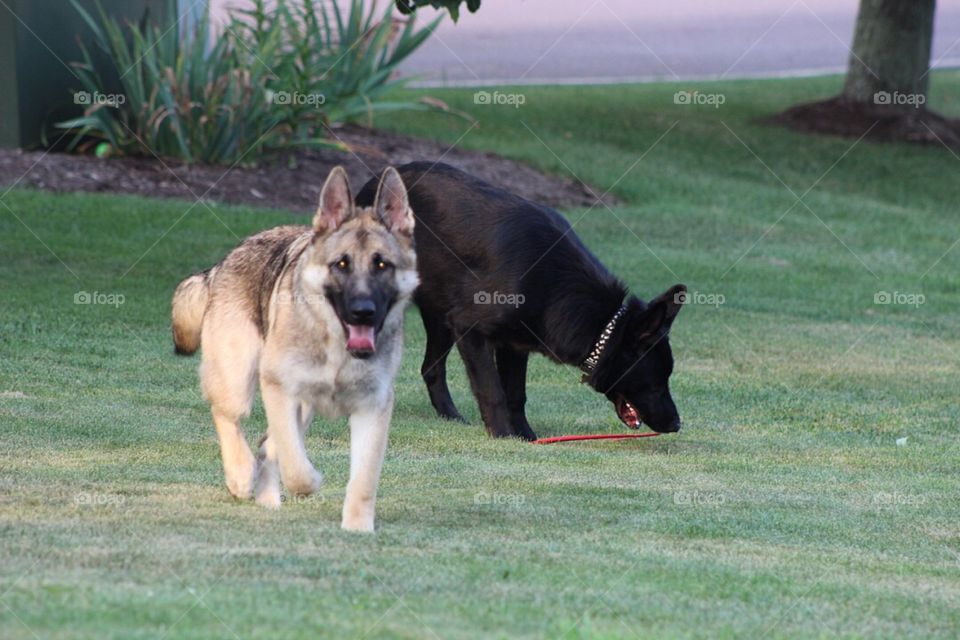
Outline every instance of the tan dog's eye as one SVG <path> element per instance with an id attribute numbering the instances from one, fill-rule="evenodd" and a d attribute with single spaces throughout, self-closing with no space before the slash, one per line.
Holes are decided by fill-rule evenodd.
<path id="1" fill-rule="evenodd" d="M 348 270 L 349 266 L 350 266 L 350 262 L 348 257 L 344 256 L 336 264 L 336 266 L 339 270 L 344 271 Z"/>
<path id="2" fill-rule="evenodd" d="M 391 265 L 378 255 L 375 255 L 373 259 L 373 265 L 377 271 L 384 271 Z"/>

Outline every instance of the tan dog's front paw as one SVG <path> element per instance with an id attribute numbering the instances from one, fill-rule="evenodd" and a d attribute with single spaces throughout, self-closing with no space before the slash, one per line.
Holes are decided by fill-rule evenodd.
<path id="1" fill-rule="evenodd" d="M 254 489 L 255 464 L 249 464 L 230 469 L 226 476 L 226 482 L 229 492 L 236 498 L 242 500 L 247 500 L 253 497 Z"/>
<path id="2" fill-rule="evenodd" d="M 307 496 L 311 495 L 321 488 L 324 479 L 322 473 L 312 468 L 301 470 L 301 471 L 290 476 L 284 476 L 283 483 L 286 488 L 291 494 L 299 496 Z"/>
<path id="3" fill-rule="evenodd" d="M 341 525 L 342 530 L 364 533 L 374 533 L 374 518 L 372 515 L 368 516 L 364 515 L 351 516 L 344 514 Z"/>
<path id="4" fill-rule="evenodd" d="M 341 528 L 345 530 L 351 531 L 372 533 L 374 531 L 375 509 L 375 501 L 369 498 L 355 497 L 351 499 L 348 489 L 348 494 L 343 507 Z"/>

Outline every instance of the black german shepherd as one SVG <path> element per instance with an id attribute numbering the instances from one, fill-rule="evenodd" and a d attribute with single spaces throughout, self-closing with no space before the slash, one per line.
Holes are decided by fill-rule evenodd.
<path id="1" fill-rule="evenodd" d="M 426 328 L 427 346 L 421 371 L 433 405 L 441 417 L 464 420 L 453 403 L 446 381 L 446 357 L 454 345 L 458 346 L 487 431 L 494 437 L 518 436 L 528 440 L 537 439 L 525 416 L 527 359 L 530 352 L 539 352 L 560 363 L 578 366 L 584 373 L 583 380 L 614 403 L 617 414 L 628 427 L 638 428 L 642 422 L 659 432 L 677 432 L 682 424 L 667 384 L 674 366 L 667 333 L 682 304 L 686 288 L 678 284 L 648 303 L 627 294 L 626 286 L 609 272 L 573 232 L 568 222 L 556 211 L 504 191 L 448 165 L 414 161 L 397 169 L 409 190 L 409 201 L 416 218 L 415 237 L 420 285 L 414 296 Z M 378 181 L 372 178 L 357 195 L 357 205 L 368 206 L 374 202 Z"/>

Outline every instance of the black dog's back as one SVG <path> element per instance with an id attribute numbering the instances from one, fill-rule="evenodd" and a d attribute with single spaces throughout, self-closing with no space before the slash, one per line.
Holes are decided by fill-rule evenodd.
<path id="1" fill-rule="evenodd" d="M 572 231 L 566 219 L 552 209 L 504 191 L 451 166 L 442 163 L 414 162 L 397 168 L 408 189 L 411 205 L 417 220 L 415 235 L 421 284 L 414 301 L 429 313 L 441 313 L 464 331 L 470 327 L 522 348 L 542 350 L 538 338 L 549 332 L 549 313 L 580 313 L 576 308 L 560 308 L 558 292 L 587 288 L 591 297 L 608 290 L 611 301 L 601 313 L 612 313 L 626 293 L 622 284 L 595 258 Z M 373 202 L 377 182 L 373 180 L 360 191 L 356 203 Z M 546 354 L 557 359 L 561 354 Z"/>

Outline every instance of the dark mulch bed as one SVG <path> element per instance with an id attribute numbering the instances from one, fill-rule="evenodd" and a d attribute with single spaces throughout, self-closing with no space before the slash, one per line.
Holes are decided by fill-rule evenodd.
<path id="1" fill-rule="evenodd" d="M 36 151 L 0 150 L 0 185 L 8 186 L 19 180 L 18 185 L 60 192 L 97 192 L 133 194 L 154 197 L 246 204 L 310 213 L 315 210 L 323 181 L 333 165 L 345 165 L 356 193 L 371 176 L 389 164 L 398 165 L 416 160 L 441 161 L 458 167 L 487 181 L 532 200 L 558 207 L 592 206 L 601 192 L 572 179 L 548 176 L 528 166 L 493 154 L 450 148 L 440 143 L 357 127 L 347 127 L 336 131 L 337 137 L 350 146 L 352 153 L 335 149 L 310 150 L 279 156 L 256 167 L 189 166 L 169 160 L 162 162 L 154 158 L 118 158 L 103 160 L 94 157 Z M 604 196 L 608 204 L 614 204 L 614 196 Z"/>
<path id="2" fill-rule="evenodd" d="M 864 137 L 878 141 L 899 141 L 929 144 L 942 144 L 954 149 L 960 149 L 960 120 L 947 118 L 924 108 L 903 110 L 851 101 L 841 96 L 822 101 L 799 105 L 766 120 L 771 123 L 778 124 L 804 133 L 820 133 L 857 138 Z"/>

